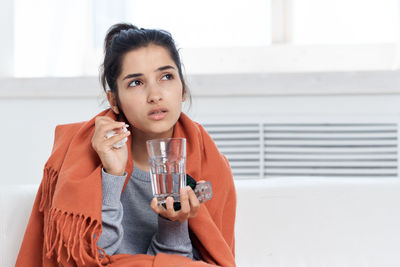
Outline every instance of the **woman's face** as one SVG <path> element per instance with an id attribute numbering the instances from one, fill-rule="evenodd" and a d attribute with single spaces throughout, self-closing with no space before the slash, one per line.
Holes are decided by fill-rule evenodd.
<path id="1" fill-rule="evenodd" d="M 135 128 L 131 129 L 133 136 L 140 133 L 147 138 L 153 138 L 172 137 L 173 127 L 179 118 L 184 98 L 183 88 L 177 67 L 171 58 L 167 50 L 163 47 L 152 44 L 129 52 L 123 57 L 121 73 L 117 80 L 118 91 L 121 108 L 130 124 Z"/>

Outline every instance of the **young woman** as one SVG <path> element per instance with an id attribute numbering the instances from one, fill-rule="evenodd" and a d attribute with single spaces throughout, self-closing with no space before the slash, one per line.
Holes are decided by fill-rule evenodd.
<path id="1" fill-rule="evenodd" d="M 233 180 L 227 160 L 218 150 L 210 137 L 200 125 L 192 121 L 181 111 L 183 103 L 189 94 L 184 79 L 179 55 L 171 35 L 166 31 L 138 28 L 129 24 L 116 24 L 110 28 L 105 40 L 105 53 L 101 79 L 110 107 L 90 120 L 85 122 L 57 126 L 52 154 L 44 167 L 44 175 L 20 251 L 16 266 L 206 266 L 210 265 L 235 266 L 234 255 L 234 229 L 236 198 Z M 167 199 L 166 208 L 158 205 L 152 194 L 146 145 L 148 139 L 183 137 L 187 139 L 187 173 L 198 181 L 209 180 L 213 188 L 213 199 L 201 205 L 190 186 L 181 189 L 181 209 L 175 212 L 172 198 Z M 125 138 L 129 139 L 120 149 L 113 146 Z M 106 134 L 112 130 L 116 132 L 115 136 L 107 139 Z M 122 131 L 127 123 L 128 131 Z"/>

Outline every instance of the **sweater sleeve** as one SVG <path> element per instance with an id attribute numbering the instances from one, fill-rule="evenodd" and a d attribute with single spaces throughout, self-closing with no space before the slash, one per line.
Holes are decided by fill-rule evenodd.
<path id="1" fill-rule="evenodd" d="M 102 205 L 102 233 L 98 241 L 98 246 L 104 249 L 108 255 L 112 255 L 116 253 L 122 241 L 123 237 L 123 228 L 122 226 L 123 210 L 122 204 L 120 200 L 121 194 L 125 179 L 127 175 L 126 173 L 122 176 L 116 176 L 106 173 L 102 167 L 102 188 L 103 192 Z"/>
<path id="2" fill-rule="evenodd" d="M 189 236 L 188 223 L 187 219 L 184 223 L 177 221 L 171 221 L 160 216 L 158 216 L 158 231 L 154 235 L 150 244 L 147 254 L 154 255 L 161 253 L 172 254 L 176 254 L 187 257 L 193 260 L 193 248 L 191 240 Z"/>

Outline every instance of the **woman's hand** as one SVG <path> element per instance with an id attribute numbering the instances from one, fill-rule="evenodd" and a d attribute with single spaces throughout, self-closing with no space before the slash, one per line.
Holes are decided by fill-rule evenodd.
<path id="1" fill-rule="evenodd" d="M 158 205 L 156 197 L 152 199 L 151 205 L 150 205 L 154 212 L 155 212 L 163 217 L 173 221 L 180 220 L 178 221 L 183 222 L 188 219 L 196 216 L 200 206 L 200 204 L 193 190 L 189 186 L 183 187 L 180 192 L 180 199 L 181 209 L 177 211 L 174 210 L 173 205 L 173 198 L 169 196 L 166 200 L 166 209 L 162 205 Z"/>
<path id="2" fill-rule="evenodd" d="M 92 146 L 99 156 L 104 169 L 108 174 L 123 176 L 127 162 L 128 156 L 128 150 L 126 144 L 119 148 L 114 148 L 113 145 L 121 140 L 126 137 L 130 135 L 130 131 L 123 132 L 123 130 L 125 123 L 112 120 L 112 119 L 106 116 L 98 116 L 95 120 L 95 130 L 94 134 L 92 138 Z M 111 131 L 111 130 L 115 131 L 116 135 L 108 139 L 106 137 L 107 132 Z"/>

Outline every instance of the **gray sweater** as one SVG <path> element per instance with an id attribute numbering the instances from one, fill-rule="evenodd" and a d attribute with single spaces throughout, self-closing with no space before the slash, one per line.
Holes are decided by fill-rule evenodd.
<path id="1" fill-rule="evenodd" d="M 108 174 L 102 168 L 102 186 L 103 192 L 102 215 L 102 221 L 103 231 L 97 244 L 106 251 L 108 255 L 121 254 L 144 254 L 155 255 L 159 253 L 177 254 L 188 257 L 192 259 L 200 259 L 198 252 L 192 245 L 189 235 L 188 226 L 188 222 L 170 221 L 159 216 L 151 209 L 150 204 L 153 197 L 151 186 L 150 174 L 135 167 L 123 193 L 121 193 L 127 173 L 122 176 L 116 176 Z"/>

